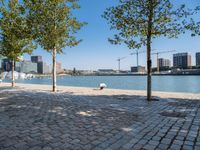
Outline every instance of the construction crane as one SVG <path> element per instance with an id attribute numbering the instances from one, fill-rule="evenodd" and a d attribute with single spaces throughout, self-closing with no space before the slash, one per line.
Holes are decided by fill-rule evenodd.
<path id="1" fill-rule="evenodd" d="M 152 53 L 152 55 L 157 55 L 157 72 L 160 72 L 159 59 L 159 54 L 168 53 L 175 52 L 177 50 L 172 50 L 168 51 L 163 51 Z"/>
<path id="2" fill-rule="evenodd" d="M 131 55 L 136 55 L 137 67 L 139 67 L 139 54 L 144 53 L 146 53 L 145 49 L 144 51 L 140 51 L 136 50 L 137 51 L 130 54 Z M 152 49 L 152 51 L 156 50 L 157 49 Z"/>
<path id="3" fill-rule="evenodd" d="M 121 60 L 122 60 L 128 57 L 126 56 L 127 57 L 122 57 L 117 59 L 118 63 L 118 72 L 120 72 L 120 68 Z"/>
<path id="4" fill-rule="evenodd" d="M 138 69 L 139 65 L 139 54 L 147 52 L 145 51 L 140 51 L 140 53 L 137 49 L 136 52 L 131 53 L 130 55 L 136 55 L 137 67 Z"/>

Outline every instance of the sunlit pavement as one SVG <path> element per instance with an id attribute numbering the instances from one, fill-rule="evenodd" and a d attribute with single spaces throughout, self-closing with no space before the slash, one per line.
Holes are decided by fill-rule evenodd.
<path id="1" fill-rule="evenodd" d="M 87 150 L 92 149 L 108 149 L 106 150 L 119 149 L 149 150 L 158 149 L 163 150 L 168 149 L 172 150 L 185 149 L 183 150 L 191 149 L 200 150 L 200 101 L 196 100 L 190 100 L 164 99 L 156 98 L 157 101 L 147 102 L 143 96 L 130 96 L 124 95 L 106 96 L 74 95 L 71 93 L 58 93 L 54 94 L 49 92 L 33 91 L 17 88 L 0 88 L 0 149 L 5 150 L 19 149 L 20 150 L 28 149 L 33 150 L 38 150 L 42 149 L 46 150 L 67 149 L 83 149 Z"/>

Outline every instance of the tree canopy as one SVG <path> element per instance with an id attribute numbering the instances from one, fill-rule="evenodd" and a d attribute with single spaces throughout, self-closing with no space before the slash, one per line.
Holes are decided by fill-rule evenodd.
<path id="1" fill-rule="evenodd" d="M 29 53 L 30 54 L 35 47 L 33 43 L 32 42 L 32 37 L 26 23 L 26 19 L 24 10 L 22 6 L 20 4 L 18 0 L 10 0 L 7 5 L 3 2 L 1 2 L 0 13 L 1 13 L 0 22 L 0 54 L 12 60 L 16 60 L 25 53 Z"/>
<path id="2" fill-rule="evenodd" d="M 117 30 L 117 32 L 113 38 L 109 38 L 109 41 L 113 44 L 118 44 L 125 43 L 130 49 L 135 48 L 139 48 L 143 45 L 147 45 L 148 26 L 151 25 L 151 38 L 155 38 L 163 36 L 170 38 L 177 37 L 179 34 L 184 32 L 183 22 L 185 17 L 190 14 L 185 8 L 185 5 L 181 5 L 179 8 L 175 9 L 170 0 L 120 0 L 119 5 L 108 8 L 103 15 L 104 18 L 107 19 L 112 29 Z M 151 16 L 151 20 L 149 20 L 150 14 Z"/>
<path id="3" fill-rule="evenodd" d="M 192 17 L 188 20 L 190 21 L 186 21 L 184 22 L 186 29 L 187 29 L 191 31 L 191 36 L 200 36 L 200 19 L 196 20 L 198 19 L 194 19 L 194 17 Z M 195 10 L 194 11 L 194 16 L 199 16 L 196 18 L 199 18 L 200 12 L 200 6 L 196 6 Z"/>
<path id="4" fill-rule="evenodd" d="M 74 16 L 73 18 L 72 11 L 75 9 L 79 8 L 79 5 L 77 4 L 77 0 L 24 0 L 27 11 L 28 17 L 27 15 L 29 27 L 32 29 L 32 32 L 34 36 L 35 41 L 39 44 L 46 50 L 50 52 L 56 47 L 58 53 L 62 53 L 62 48 L 66 47 L 67 46 L 71 47 L 76 45 L 80 42 L 74 35 L 83 25 L 83 23 L 79 22 Z"/>

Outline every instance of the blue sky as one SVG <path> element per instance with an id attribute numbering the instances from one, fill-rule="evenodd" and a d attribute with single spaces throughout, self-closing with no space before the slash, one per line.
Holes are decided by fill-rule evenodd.
<path id="1" fill-rule="evenodd" d="M 101 16 L 104 10 L 110 6 L 116 5 L 118 2 L 118 0 L 80 0 L 81 9 L 77 10 L 75 14 L 79 20 L 89 23 L 76 35 L 84 41 L 79 45 L 73 48 L 66 47 L 64 50 L 65 53 L 61 55 L 58 55 L 57 60 L 62 63 L 62 67 L 68 69 L 73 69 L 74 67 L 77 69 L 91 70 L 95 70 L 105 68 L 117 69 L 117 58 L 119 57 L 128 56 L 130 53 L 135 51 L 134 49 L 132 50 L 128 49 L 125 45 L 112 45 L 108 42 L 107 38 L 112 36 L 116 31 L 110 31 L 109 26 L 106 21 Z M 200 52 L 200 37 L 190 37 L 189 33 L 184 35 L 180 35 L 178 39 L 173 39 L 159 38 L 153 41 L 153 46 L 151 47 L 160 51 L 171 50 L 176 50 L 176 52 L 189 52 L 192 56 L 192 63 L 195 64 L 195 52 Z M 121 61 L 121 69 L 129 70 L 131 66 L 136 66 L 136 56 L 130 56 L 125 59 Z M 33 52 L 33 55 L 43 55 L 43 60 L 50 64 L 51 64 L 52 59 L 50 54 L 40 48 L 39 48 Z M 177 5 L 184 2 L 188 7 L 192 7 L 200 3 L 196 0 L 176 0 L 174 4 Z M 146 53 L 139 55 L 139 61 L 140 65 L 146 65 Z M 168 54 L 161 54 L 160 57 L 168 58 L 172 60 L 172 56 L 173 52 Z M 157 65 L 156 64 L 156 56 L 152 56 L 153 66 Z M 29 60 L 31 56 L 25 55 L 25 59 Z M 140 50 L 147 50 L 143 46 Z"/>

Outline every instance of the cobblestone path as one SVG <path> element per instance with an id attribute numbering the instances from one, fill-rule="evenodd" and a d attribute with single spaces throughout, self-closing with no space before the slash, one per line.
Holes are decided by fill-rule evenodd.
<path id="1" fill-rule="evenodd" d="M 72 149 L 97 150 L 105 149 L 110 150 L 126 149 L 141 150 L 152 150 L 156 149 L 163 150 L 167 149 L 172 150 L 200 150 L 200 101 L 192 100 L 161 99 L 158 101 L 146 102 L 145 97 L 120 95 L 116 96 L 89 96 L 74 95 L 71 93 L 52 93 L 37 91 L 33 91 L 17 88 L 0 88 L 0 150 L 11 150 L 15 149 L 20 150 L 52 150 L 68 150 Z"/>

